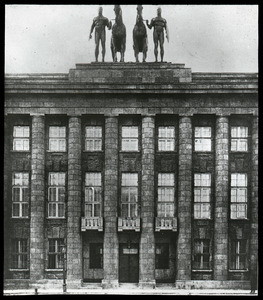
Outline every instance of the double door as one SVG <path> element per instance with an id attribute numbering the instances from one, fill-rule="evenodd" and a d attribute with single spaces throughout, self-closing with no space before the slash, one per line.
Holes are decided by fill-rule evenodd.
<path id="1" fill-rule="evenodd" d="M 119 282 L 123 282 L 134 283 L 138 282 L 139 278 L 139 244 L 131 243 L 132 244 L 126 243 L 124 244 L 125 243 L 119 245 Z"/>

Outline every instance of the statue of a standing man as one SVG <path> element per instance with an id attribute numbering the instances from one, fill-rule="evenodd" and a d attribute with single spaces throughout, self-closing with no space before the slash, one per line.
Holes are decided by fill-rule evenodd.
<path id="1" fill-rule="evenodd" d="M 168 30 L 167 23 L 165 19 L 161 17 L 161 10 L 160 6 L 157 10 L 157 17 L 152 19 L 150 25 L 147 19 L 146 22 L 147 26 L 150 30 L 153 26 L 154 28 L 153 37 L 154 43 L 155 49 L 154 47 L 155 60 L 157 63 L 158 49 L 158 41 L 160 45 L 161 62 L 163 62 L 164 50 L 163 43 L 164 45 L 164 28 L 166 31 L 166 37 L 169 42 Z"/>
<path id="2" fill-rule="evenodd" d="M 95 50 L 95 54 L 96 62 L 98 62 L 99 47 L 99 43 L 101 40 L 102 50 L 102 62 L 104 62 L 105 52 L 105 46 L 106 36 L 105 27 L 107 26 L 110 31 L 112 23 L 107 18 L 102 15 L 102 11 L 103 11 L 102 7 L 99 7 L 99 12 L 98 16 L 94 18 L 90 31 L 90 35 L 89 39 L 91 39 L 93 30 L 95 27 L 95 43 L 96 45 Z"/>

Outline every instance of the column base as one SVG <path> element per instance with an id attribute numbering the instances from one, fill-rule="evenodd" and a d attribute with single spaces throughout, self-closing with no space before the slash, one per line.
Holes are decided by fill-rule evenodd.
<path id="1" fill-rule="evenodd" d="M 117 289 L 119 287 L 119 283 L 118 280 L 107 280 L 103 279 L 101 283 L 102 288 L 105 289 Z"/>
<path id="2" fill-rule="evenodd" d="M 155 289 L 156 285 L 156 281 L 154 280 L 150 280 L 152 281 L 139 281 L 139 288 L 144 289 Z"/>

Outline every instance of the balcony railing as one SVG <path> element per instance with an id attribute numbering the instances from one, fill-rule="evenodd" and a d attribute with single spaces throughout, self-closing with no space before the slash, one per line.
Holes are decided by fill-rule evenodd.
<path id="1" fill-rule="evenodd" d="M 103 230 L 103 218 L 101 217 L 82 217 L 81 222 L 81 231 L 92 230 L 104 231 Z"/>
<path id="2" fill-rule="evenodd" d="M 129 230 L 134 230 L 138 232 L 140 231 L 140 218 L 138 217 L 131 218 L 125 217 L 118 217 L 118 231 Z"/>
<path id="3" fill-rule="evenodd" d="M 175 217 L 156 217 L 155 220 L 155 231 L 166 230 L 177 231 L 177 218 Z"/>

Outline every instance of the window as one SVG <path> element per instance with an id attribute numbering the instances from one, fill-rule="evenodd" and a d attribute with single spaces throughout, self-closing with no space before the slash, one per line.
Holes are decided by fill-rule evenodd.
<path id="1" fill-rule="evenodd" d="M 121 194 L 121 211 L 122 217 L 137 217 L 138 213 L 138 174 L 136 173 L 122 173 Z"/>
<path id="2" fill-rule="evenodd" d="M 195 240 L 194 242 L 194 246 L 193 265 L 193 269 L 200 270 L 209 270 L 210 268 L 210 240 Z"/>
<path id="3" fill-rule="evenodd" d="M 175 147 L 175 130 L 173 126 L 169 126 L 163 127 L 165 126 L 160 126 L 158 129 L 158 150 L 161 151 L 174 151 Z"/>
<path id="4" fill-rule="evenodd" d="M 12 242 L 12 257 L 11 268 L 14 269 L 28 269 L 28 248 L 27 239 L 13 239 Z"/>
<path id="5" fill-rule="evenodd" d="M 230 209 L 231 213 L 231 219 L 242 219 L 247 218 L 247 174 L 233 173 L 235 174 L 231 174 L 231 205 Z"/>
<path id="6" fill-rule="evenodd" d="M 158 195 L 157 216 L 159 217 L 173 217 L 174 215 L 174 174 L 172 173 L 159 173 L 158 176 Z"/>
<path id="7" fill-rule="evenodd" d="M 13 174 L 12 183 L 12 217 L 20 217 L 18 218 L 28 217 L 29 197 L 29 173 L 25 173 L 19 172 L 20 173 L 15 173 Z"/>
<path id="8" fill-rule="evenodd" d="M 122 151 L 138 151 L 138 127 L 136 126 L 123 126 L 122 129 Z"/>
<path id="9" fill-rule="evenodd" d="M 49 185 L 48 190 L 48 217 L 53 218 L 60 218 L 65 217 L 65 181 L 66 183 L 65 177 L 66 177 L 65 173 L 58 173 L 51 172 L 53 173 L 49 173 L 49 177 L 48 182 Z"/>
<path id="10" fill-rule="evenodd" d="M 85 182 L 85 216 L 88 217 L 100 217 L 101 215 L 101 205 L 102 201 L 101 196 L 102 191 L 101 190 L 101 181 L 102 183 L 101 177 L 101 173 L 96 172 L 98 173 L 91 172 L 93 173 L 86 173 Z"/>
<path id="11" fill-rule="evenodd" d="M 30 127 L 28 126 L 14 126 L 13 129 L 13 150 L 18 151 L 29 151 L 29 143 L 30 131 Z"/>
<path id="12" fill-rule="evenodd" d="M 90 269 L 102 269 L 103 267 L 103 244 L 99 243 L 91 243 L 90 246 L 90 260 L 89 258 L 90 265 Z"/>
<path id="13" fill-rule="evenodd" d="M 198 173 L 194 174 L 194 218 L 197 219 L 209 219 L 211 216 L 211 174 L 201 173 Z"/>
<path id="14" fill-rule="evenodd" d="M 49 129 L 49 151 L 58 152 L 62 152 L 66 151 L 66 127 L 64 126 L 50 126 Z"/>
<path id="15" fill-rule="evenodd" d="M 64 239 L 61 238 L 57 239 L 52 238 L 48 240 L 49 245 L 48 256 L 48 269 L 62 269 L 63 267 L 63 260 L 62 247 L 64 244 Z"/>
<path id="16" fill-rule="evenodd" d="M 235 151 L 236 152 L 240 151 L 244 152 L 248 151 L 248 127 L 231 127 L 231 151 Z"/>
<path id="17" fill-rule="evenodd" d="M 156 252 L 155 259 L 155 268 L 158 269 L 169 269 L 169 245 L 168 243 L 166 244 L 156 244 L 155 251 Z"/>
<path id="18" fill-rule="evenodd" d="M 211 127 L 195 127 L 195 151 L 205 152 L 206 151 L 211 151 Z"/>
<path id="19" fill-rule="evenodd" d="M 248 245 L 247 240 L 242 239 L 238 240 L 231 240 L 230 245 L 230 269 L 235 270 L 243 270 L 247 269 L 247 249 Z"/>
<path id="20" fill-rule="evenodd" d="M 98 126 L 88 126 L 86 127 L 85 136 L 85 150 L 88 151 L 101 151 L 102 149 L 102 127 Z"/>

